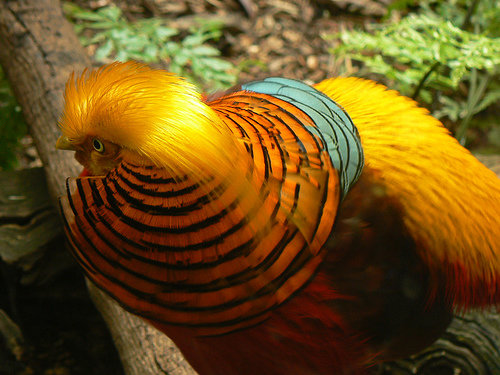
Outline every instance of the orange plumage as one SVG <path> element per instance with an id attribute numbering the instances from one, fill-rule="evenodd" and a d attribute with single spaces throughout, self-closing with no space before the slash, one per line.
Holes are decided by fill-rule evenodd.
<path id="1" fill-rule="evenodd" d="M 95 176 L 68 180 L 68 197 L 61 200 L 69 242 L 86 275 L 127 309 L 145 318 L 173 339 L 200 374 L 304 374 L 359 373 L 373 361 L 409 355 L 431 343 L 447 327 L 453 309 L 499 304 L 500 296 L 500 180 L 454 140 L 440 124 L 412 101 L 370 81 L 351 78 L 328 79 L 312 87 L 299 82 L 277 78 L 247 84 L 204 101 L 192 86 L 176 76 L 135 63 L 115 63 L 69 80 L 58 148 L 75 150 L 77 159 Z"/>

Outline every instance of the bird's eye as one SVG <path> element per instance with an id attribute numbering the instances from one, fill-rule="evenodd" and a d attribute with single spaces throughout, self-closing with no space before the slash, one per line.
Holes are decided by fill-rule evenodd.
<path id="1" fill-rule="evenodd" d="M 93 139 L 93 146 L 96 151 L 100 153 L 103 153 L 105 149 L 104 144 L 100 140 L 96 138 L 97 139 Z"/>

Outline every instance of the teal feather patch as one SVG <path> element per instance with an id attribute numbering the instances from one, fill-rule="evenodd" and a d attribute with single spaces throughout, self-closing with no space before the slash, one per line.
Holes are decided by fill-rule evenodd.
<path id="1" fill-rule="evenodd" d="M 321 139 L 325 145 L 333 166 L 339 171 L 342 199 L 359 177 L 363 168 L 364 162 L 363 150 L 357 129 L 348 114 L 336 103 L 326 95 L 308 85 L 296 80 L 272 77 L 261 81 L 252 82 L 242 85 L 243 90 L 270 95 L 285 101 L 296 107 L 309 116 L 316 126 L 304 126 L 308 131 Z"/>

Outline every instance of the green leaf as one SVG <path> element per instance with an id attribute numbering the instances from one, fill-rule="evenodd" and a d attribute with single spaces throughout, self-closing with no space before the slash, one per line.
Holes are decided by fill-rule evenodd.
<path id="1" fill-rule="evenodd" d="M 193 55 L 202 56 L 216 56 L 220 55 L 220 51 L 215 48 L 207 45 L 199 45 L 201 46 L 197 46 L 192 49 L 192 53 Z"/>
<path id="2" fill-rule="evenodd" d="M 98 61 L 103 61 L 107 59 L 110 55 L 113 52 L 114 48 L 112 40 L 109 39 L 97 49 L 95 53 L 95 59 Z"/>
<path id="3" fill-rule="evenodd" d="M 124 47 L 128 50 L 133 51 L 140 51 L 147 47 L 149 45 L 149 41 L 145 38 L 140 36 L 132 36 L 134 37 L 125 38 L 121 38 L 120 41 Z"/>
<path id="4" fill-rule="evenodd" d="M 88 11 L 80 10 L 82 11 L 73 12 L 71 15 L 75 18 L 86 21 L 93 21 L 100 22 L 105 21 L 105 18 L 100 14 Z"/>
<path id="5" fill-rule="evenodd" d="M 181 51 L 173 57 L 173 61 L 174 61 L 176 65 L 181 66 L 185 66 L 188 62 L 191 56 L 190 55 L 187 51 L 181 50 L 183 51 Z"/>
<path id="6" fill-rule="evenodd" d="M 80 35 L 81 42 L 87 45 L 96 45 L 95 58 L 101 61 L 108 61 L 112 58 L 121 61 L 133 59 L 150 63 L 163 60 L 169 63 L 172 72 L 182 75 L 195 82 L 200 82 L 204 85 L 221 86 L 235 80 L 237 69 L 231 64 L 221 59 L 216 58 L 221 52 L 209 43 L 218 39 L 222 34 L 223 24 L 219 22 L 196 21 L 197 25 L 191 29 L 191 33 L 177 41 L 169 40 L 174 36 L 179 36 L 179 30 L 166 26 L 164 20 L 157 18 L 147 18 L 132 22 L 126 19 L 119 8 L 113 5 L 101 8 L 97 11 L 88 11 L 71 4 L 65 6 L 65 12 L 79 24 L 75 29 Z"/>
<path id="7" fill-rule="evenodd" d="M 187 48 L 197 46 L 203 44 L 206 40 L 205 35 L 201 34 L 195 34 L 191 35 L 188 35 L 182 42 L 183 46 Z"/>
<path id="8" fill-rule="evenodd" d="M 88 27 L 97 30 L 102 29 L 107 30 L 105 29 L 110 29 L 118 27 L 117 23 L 113 21 L 105 20 L 104 21 L 100 21 L 92 23 L 86 27 Z"/>
<path id="9" fill-rule="evenodd" d="M 122 14 L 122 12 L 120 8 L 116 6 L 113 5 L 108 7 L 104 7 L 98 10 L 98 14 L 110 20 L 117 21 L 121 18 Z"/>
<path id="10" fill-rule="evenodd" d="M 219 71 L 223 71 L 231 69 L 234 66 L 228 62 L 224 60 L 215 58 L 205 58 L 201 61 L 203 61 L 204 65 L 214 70 Z"/>
<path id="11" fill-rule="evenodd" d="M 118 50 L 115 57 L 115 60 L 123 62 L 130 60 L 130 56 L 128 52 L 129 51 L 123 50 Z"/>
<path id="12" fill-rule="evenodd" d="M 109 31 L 109 38 L 119 42 L 123 42 L 127 46 L 131 40 L 132 39 L 136 38 L 137 37 L 129 32 L 131 31 L 127 28 L 117 28 Z"/>
<path id="13" fill-rule="evenodd" d="M 491 105 L 499 101 L 500 101 L 500 88 L 488 92 L 486 93 L 475 109 L 476 113 L 477 113 L 485 109 Z"/>
<path id="14" fill-rule="evenodd" d="M 146 62 L 152 62 L 157 61 L 157 59 L 159 52 L 159 47 L 155 45 L 149 45 L 145 47 L 143 53 L 145 63 Z"/>
<path id="15" fill-rule="evenodd" d="M 164 27 L 161 26 L 155 29 L 155 31 L 156 37 L 162 42 L 166 40 L 170 37 L 178 34 L 178 32 L 175 28 Z"/>
<path id="16" fill-rule="evenodd" d="M 95 44 L 102 42 L 103 42 L 108 38 L 108 34 L 104 32 L 101 32 L 97 33 L 91 38 L 90 39 L 86 38 L 85 37 L 80 39 L 84 45 Z"/>
<path id="17" fill-rule="evenodd" d="M 159 58 L 164 60 L 168 60 L 170 59 L 178 53 L 181 48 L 179 44 L 175 42 L 169 42 L 160 47 Z"/>

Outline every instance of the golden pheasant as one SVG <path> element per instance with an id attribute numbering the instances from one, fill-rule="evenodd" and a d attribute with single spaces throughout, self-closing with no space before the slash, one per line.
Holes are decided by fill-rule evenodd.
<path id="1" fill-rule="evenodd" d="M 75 157 L 86 169 L 80 178 L 67 179 L 67 196 L 61 199 L 67 234 L 73 252 L 88 278 L 128 310 L 144 318 L 172 338 L 199 374 L 359 374 L 374 361 L 406 356 L 433 342 L 447 326 L 454 308 L 497 305 L 500 300 L 500 180 L 454 140 L 438 121 L 411 100 L 370 81 L 354 78 L 331 78 L 311 87 L 291 79 L 271 78 L 242 85 L 225 93 L 203 97 L 185 80 L 169 73 L 132 62 L 111 64 L 68 80 L 57 148 L 77 151 Z"/>

